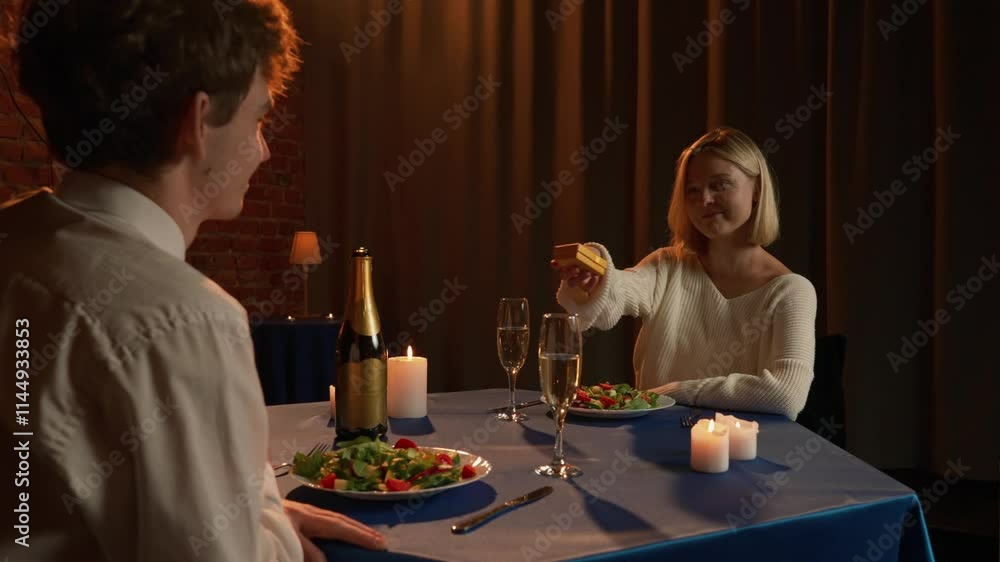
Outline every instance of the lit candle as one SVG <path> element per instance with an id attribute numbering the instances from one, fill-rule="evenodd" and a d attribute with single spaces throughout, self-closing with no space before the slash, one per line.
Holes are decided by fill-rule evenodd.
<path id="1" fill-rule="evenodd" d="M 729 460 L 729 432 L 727 426 L 718 424 L 713 420 L 702 419 L 691 429 L 691 466 L 695 471 L 710 473 L 720 473 L 728 470 Z"/>
<path id="2" fill-rule="evenodd" d="M 408 346 L 407 357 L 389 357 L 387 367 L 387 412 L 389 417 L 402 418 L 419 418 L 427 415 L 427 358 L 413 356 L 412 346 Z"/>
<path id="3" fill-rule="evenodd" d="M 331 418 L 336 418 L 336 412 L 335 414 L 336 406 L 336 391 L 335 386 L 331 385 L 329 387 L 329 407 Z"/>
<path id="4" fill-rule="evenodd" d="M 729 430 L 730 456 L 731 460 L 754 460 L 757 455 L 757 436 L 759 429 L 758 423 L 754 421 L 742 420 L 733 416 L 725 415 L 717 412 L 715 418 L 716 423 L 727 426 Z"/>

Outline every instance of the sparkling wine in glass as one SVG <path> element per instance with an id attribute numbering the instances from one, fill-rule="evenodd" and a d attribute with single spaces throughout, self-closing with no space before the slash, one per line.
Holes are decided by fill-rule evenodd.
<path id="1" fill-rule="evenodd" d="M 566 414 L 579 385 L 581 369 L 582 339 L 579 316 L 566 314 L 545 314 L 541 326 L 538 352 L 541 389 L 546 402 L 551 408 L 556 424 L 556 438 L 552 463 L 535 468 L 536 473 L 545 476 L 564 479 L 573 478 L 582 474 L 580 469 L 565 462 L 563 454 L 563 436 Z"/>
<path id="2" fill-rule="evenodd" d="M 526 298 L 502 298 L 499 304 L 497 326 L 497 349 L 500 362 L 508 377 L 510 396 L 510 403 L 507 409 L 497 414 L 498 420 L 518 422 L 527 419 L 526 415 L 516 410 L 515 387 L 517 374 L 523 367 L 527 358 L 529 345 L 529 306 Z"/>

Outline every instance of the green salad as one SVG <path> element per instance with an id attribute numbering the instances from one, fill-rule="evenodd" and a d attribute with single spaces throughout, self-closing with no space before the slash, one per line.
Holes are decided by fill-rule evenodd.
<path id="1" fill-rule="evenodd" d="M 633 388 L 628 384 L 622 384 L 612 385 L 608 383 L 600 383 L 600 384 L 588 387 L 580 387 L 570 407 L 603 410 L 640 410 L 653 408 L 657 406 L 660 395 L 654 392 L 637 390 Z"/>
<path id="2" fill-rule="evenodd" d="M 340 490 L 396 492 L 434 488 L 476 477 L 478 473 L 474 467 L 468 464 L 462 465 L 460 455 L 419 448 L 410 439 L 401 439 L 393 446 L 363 436 L 350 442 L 342 444 L 340 450 L 311 455 L 296 453 L 293 463 L 293 472 L 325 488 Z"/>

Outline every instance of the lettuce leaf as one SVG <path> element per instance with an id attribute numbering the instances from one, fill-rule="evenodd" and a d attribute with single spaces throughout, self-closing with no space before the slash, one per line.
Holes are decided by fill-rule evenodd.
<path id="1" fill-rule="evenodd" d="M 641 398 L 638 397 L 631 400 L 625 405 L 625 409 L 634 410 L 641 410 L 648 409 L 651 407 L 649 403 Z"/>
<path id="2" fill-rule="evenodd" d="M 315 480 L 320 477 L 320 472 L 326 460 L 324 454 L 320 453 L 309 456 L 302 453 L 296 453 L 293 462 L 293 471 L 297 474 L 306 478 Z"/>

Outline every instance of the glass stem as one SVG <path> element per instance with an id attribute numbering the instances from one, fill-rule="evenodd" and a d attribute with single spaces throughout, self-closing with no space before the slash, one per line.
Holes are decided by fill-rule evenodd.
<path id="1" fill-rule="evenodd" d="M 565 418 L 568 411 L 564 408 L 559 408 L 555 410 L 557 428 L 552 465 L 556 467 L 559 467 L 565 464 L 563 452 L 563 433 Z"/>
<path id="2" fill-rule="evenodd" d="M 510 397 L 510 412 L 512 415 L 516 413 L 515 386 L 515 384 L 517 373 L 517 369 L 512 369 L 508 371 L 508 377 Z"/>

